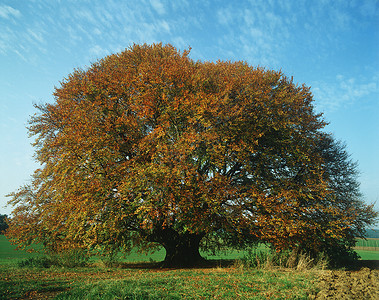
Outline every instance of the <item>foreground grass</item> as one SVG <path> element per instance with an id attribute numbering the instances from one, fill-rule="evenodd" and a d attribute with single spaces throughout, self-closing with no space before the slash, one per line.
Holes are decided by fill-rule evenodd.
<path id="1" fill-rule="evenodd" d="M 212 268 L 186 269 L 178 270 L 154 268 L 154 263 L 145 263 L 137 265 L 132 262 L 139 261 L 161 261 L 164 256 L 164 251 L 159 251 L 153 256 L 145 256 L 134 252 L 126 259 L 117 261 L 118 268 L 109 268 L 100 260 L 94 260 L 90 266 L 78 268 L 68 268 L 52 267 L 48 268 L 36 267 L 20 267 L 20 262 L 25 262 L 41 257 L 37 254 L 30 254 L 24 251 L 16 251 L 3 236 L 1 241 L 0 254 L 0 299 L 164 299 L 279 299 L 307 299 L 308 295 L 316 291 L 312 281 L 315 276 L 312 272 L 301 272 L 279 269 L 261 270 L 243 267 L 238 261 L 232 267 L 222 268 L 217 266 L 224 259 L 235 259 L 243 256 L 243 252 L 235 251 L 220 253 L 213 257 L 216 266 Z M 212 257 L 207 255 L 208 259 Z"/>
<path id="2" fill-rule="evenodd" d="M 216 256 L 203 255 L 215 262 L 212 268 L 184 269 L 180 270 L 161 269 L 145 261 L 161 261 L 164 256 L 164 251 L 159 251 L 153 255 L 146 256 L 137 253 L 133 253 L 125 259 L 117 259 L 115 268 L 110 268 L 100 260 L 92 260 L 88 266 L 79 268 L 64 268 L 55 266 L 47 268 L 35 267 L 40 265 L 30 265 L 20 268 L 20 262 L 34 261 L 38 263 L 38 255 L 15 250 L 4 237 L 0 235 L 0 299 L 214 299 L 306 299 L 310 296 L 314 295 L 320 290 L 317 280 L 325 271 L 314 269 L 299 270 L 298 268 L 288 269 L 271 266 L 265 266 L 258 268 L 247 267 L 237 260 L 246 254 L 237 250 L 226 253 L 220 253 Z M 379 251 L 358 251 L 363 259 L 379 260 Z M 237 259 L 233 265 L 228 267 L 217 267 L 224 259 Z M 137 261 L 144 261 L 146 263 L 132 264 Z M 334 286 L 329 289 L 334 292 Z"/>
<path id="3" fill-rule="evenodd" d="M 212 299 L 307 299 L 308 295 L 316 291 L 312 283 L 315 274 L 310 271 L 304 272 L 290 271 L 283 269 L 267 270 L 245 269 L 238 265 L 226 268 L 192 269 L 175 270 L 167 269 L 129 269 L 90 267 L 74 269 L 60 269 L 56 268 L 44 269 L 35 268 L 29 269 L 24 269 L 8 266 L 0 268 L 0 299 L 48 298 L 61 299 Z"/>

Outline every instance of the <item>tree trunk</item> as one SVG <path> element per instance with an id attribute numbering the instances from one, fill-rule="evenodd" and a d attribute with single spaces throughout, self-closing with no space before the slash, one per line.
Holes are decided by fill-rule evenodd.
<path id="1" fill-rule="evenodd" d="M 200 242 L 204 235 L 205 234 L 192 234 L 188 233 L 182 234 L 177 233 L 175 230 L 166 228 L 155 233 L 155 241 L 159 243 L 164 247 L 166 251 L 166 255 L 164 260 L 161 264 L 165 267 L 191 267 L 199 265 L 205 262 L 205 259 L 201 257 L 199 250 Z"/>

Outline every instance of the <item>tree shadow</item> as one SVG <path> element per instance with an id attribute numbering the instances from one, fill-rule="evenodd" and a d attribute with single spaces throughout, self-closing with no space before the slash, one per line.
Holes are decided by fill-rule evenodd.
<path id="1" fill-rule="evenodd" d="M 363 268 L 368 268 L 372 270 L 379 270 L 379 260 L 358 260 L 352 267 L 351 269 L 354 270 L 359 270 Z"/>
<path id="2" fill-rule="evenodd" d="M 231 266 L 235 264 L 237 260 L 235 259 L 212 259 L 206 260 L 198 264 L 191 266 L 172 266 L 174 267 L 167 266 L 162 262 L 130 262 L 120 263 L 117 267 L 128 269 L 135 269 L 164 270 L 187 269 L 193 269 L 216 268 L 226 268 Z M 358 260 L 353 264 L 346 267 L 346 270 L 359 270 L 363 268 L 368 268 L 372 270 L 379 270 L 379 260 Z"/>
<path id="3" fill-rule="evenodd" d="M 119 266 L 120 268 L 133 269 L 153 269 L 162 270 L 185 269 L 196 269 L 211 268 L 215 268 L 219 267 L 224 268 L 232 266 L 236 260 L 232 259 L 213 259 L 215 260 L 209 259 L 211 260 L 205 260 L 200 263 L 194 265 L 188 266 L 175 266 L 171 267 L 164 264 L 164 262 L 146 262 L 120 263 Z"/>

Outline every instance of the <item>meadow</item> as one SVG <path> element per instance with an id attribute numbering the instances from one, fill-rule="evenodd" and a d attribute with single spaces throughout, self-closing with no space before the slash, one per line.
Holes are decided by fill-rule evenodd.
<path id="1" fill-rule="evenodd" d="M 106 260 L 96 259 L 88 262 L 82 267 L 75 266 L 70 268 L 54 265 L 45 266 L 37 264 L 42 257 L 38 254 L 16 251 L 4 236 L 0 236 L 0 299 L 308 299 L 323 291 L 319 279 L 330 271 L 323 270 L 323 265 L 308 267 L 306 257 L 301 266 L 300 261 L 289 268 L 274 265 L 266 261 L 261 261 L 261 265 L 247 266 L 243 259 L 247 254 L 237 250 L 219 253 L 215 256 L 203 253 L 213 264 L 207 267 L 188 269 L 164 269 L 157 267 L 156 263 L 164 258 L 164 250 L 149 255 L 145 255 L 134 252 L 126 258 L 117 258 L 112 266 Z M 358 250 L 359 254 L 366 260 L 370 259 L 379 260 L 379 251 Z M 369 278 L 378 278 L 378 273 L 368 274 Z M 370 285 L 365 292 L 370 291 Z M 372 283 L 372 289 L 376 288 Z"/>
<path id="2" fill-rule="evenodd" d="M 368 238 L 366 239 L 357 239 L 357 243 L 355 249 L 358 250 L 366 250 L 375 251 L 379 251 L 379 238 Z"/>

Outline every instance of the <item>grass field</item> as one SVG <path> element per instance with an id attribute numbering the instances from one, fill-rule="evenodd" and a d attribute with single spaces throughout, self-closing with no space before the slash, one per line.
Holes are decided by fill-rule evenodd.
<path id="1" fill-rule="evenodd" d="M 4 236 L 0 236 L 0 299 L 39 299 L 43 298 L 66 299 L 211 299 L 283 299 L 288 298 L 307 299 L 308 295 L 317 291 L 312 282 L 315 276 L 312 272 L 299 272 L 295 271 L 290 274 L 287 270 L 274 269 L 270 270 L 252 269 L 247 270 L 237 263 L 228 267 L 217 266 L 210 268 L 187 269 L 177 270 L 156 268 L 152 263 L 138 264 L 131 264 L 137 261 L 161 261 L 164 257 L 164 251 L 159 251 L 153 255 L 146 256 L 133 252 L 124 262 L 130 263 L 120 268 L 110 268 L 97 263 L 81 268 L 63 268 L 59 267 L 41 268 L 30 267 L 21 269 L 19 263 L 33 257 L 38 257 L 38 254 L 31 254 L 24 251 L 16 251 Z M 244 253 L 237 251 L 207 257 L 222 260 L 242 257 Z"/>
<path id="2" fill-rule="evenodd" d="M 288 269 L 271 266 L 266 266 L 259 268 L 247 268 L 238 260 L 233 264 L 227 267 L 215 266 L 207 268 L 185 269 L 179 270 L 158 268 L 150 261 L 161 261 L 164 257 L 164 250 L 159 251 L 152 255 L 146 256 L 134 252 L 120 263 L 118 267 L 111 268 L 97 262 L 81 268 L 68 268 L 52 266 L 48 268 L 36 267 L 19 267 L 21 262 L 39 255 L 22 251 L 16 251 L 4 236 L 0 236 L 0 299 L 307 299 L 318 292 L 319 288 L 316 282 L 322 271 L 315 269 L 302 270 L 298 268 Z M 232 251 L 214 256 L 202 254 L 209 259 L 218 260 L 229 259 L 242 258 L 245 254 L 240 251 Z M 379 259 L 379 251 L 358 251 L 364 259 Z M 143 261 L 147 263 L 134 263 Z"/>
<path id="3" fill-rule="evenodd" d="M 283 270 L 246 270 L 236 267 L 204 269 L 186 269 L 182 270 L 150 269 L 91 268 L 69 269 L 26 269 L 13 268 L 9 267 L 0 270 L 0 299 L 33 298 L 38 299 L 45 297 L 59 299 L 237 299 L 307 299 L 308 295 L 316 291 L 312 283 L 315 274 L 309 272 L 295 272 L 289 273 Z"/>
<path id="4" fill-rule="evenodd" d="M 16 247 L 9 243 L 4 235 L 0 235 L 0 264 L 14 263 L 24 259 L 37 256 L 38 254 L 15 250 Z M 379 260 L 379 239 L 366 239 L 368 240 L 358 239 L 356 251 L 360 256 L 362 260 Z M 141 253 L 133 252 L 125 258 L 121 258 L 122 262 L 128 262 L 132 263 L 139 262 L 158 262 L 163 260 L 166 252 L 162 249 L 154 253 L 146 255 Z M 221 252 L 214 256 L 207 253 L 201 253 L 204 258 L 216 260 L 219 259 L 221 260 L 226 259 L 242 259 L 245 255 L 244 251 L 232 250 L 227 252 Z M 264 246 L 259 249 L 264 249 Z"/>
<path id="5" fill-rule="evenodd" d="M 379 238 L 369 238 L 365 239 L 357 239 L 357 243 L 355 248 L 359 250 L 364 250 L 379 251 Z"/>
<path id="6" fill-rule="evenodd" d="M 38 256 L 41 254 L 35 252 L 31 253 L 21 250 L 16 250 L 16 246 L 10 244 L 4 235 L 0 235 L 0 264 L 13 264 L 25 259 Z M 138 253 L 137 251 L 132 252 L 126 257 L 121 257 L 118 259 L 122 262 L 132 263 L 141 262 L 158 262 L 163 260 L 165 256 L 164 248 L 153 253 L 149 254 Z M 244 257 L 244 251 L 232 250 L 227 252 L 221 252 L 214 256 L 207 253 L 202 253 L 202 257 L 209 259 L 238 259 Z"/>

